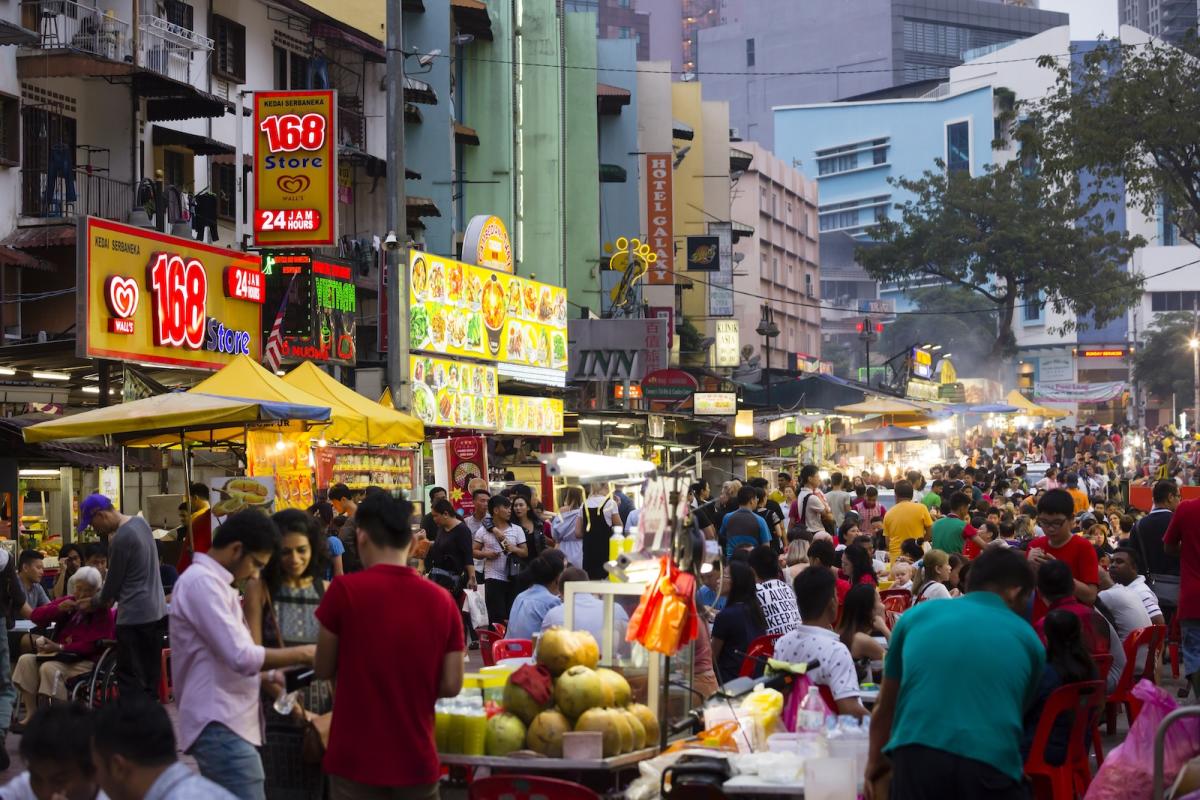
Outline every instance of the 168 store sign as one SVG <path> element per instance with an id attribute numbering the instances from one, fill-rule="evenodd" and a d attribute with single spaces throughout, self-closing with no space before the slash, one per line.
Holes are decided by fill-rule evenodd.
<path id="1" fill-rule="evenodd" d="M 77 348 L 80 355 L 148 363 L 216 369 L 238 354 L 259 358 L 261 331 L 261 309 L 265 299 L 265 284 L 257 256 L 219 249 L 103 220 L 89 218 L 81 221 L 80 239 L 88 244 L 80 250 L 80 284 L 90 288 L 79 304 L 84 333 Z"/>

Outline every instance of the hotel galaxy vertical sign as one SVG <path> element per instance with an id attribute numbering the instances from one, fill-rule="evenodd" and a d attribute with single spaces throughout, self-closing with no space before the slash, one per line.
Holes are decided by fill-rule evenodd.
<path id="1" fill-rule="evenodd" d="M 647 217 L 648 243 L 657 256 L 657 261 L 650 265 L 647 281 L 648 285 L 670 285 L 674 283 L 674 269 L 672 153 L 650 153 L 646 155 Z"/>

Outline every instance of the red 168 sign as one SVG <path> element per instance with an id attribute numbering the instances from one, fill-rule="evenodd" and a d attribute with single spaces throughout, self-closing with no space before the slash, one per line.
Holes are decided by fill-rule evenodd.
<path id="1" fill-rule="evenodd" d="M 302 116 L 295 114 L 286 114 L 267 117 L 260 122 L 259 129 L 266 134 L 270 152 L 291 152 L 299 150 L 315 151 L 324 147 L 326 132 L 326 120 L 323 115 L 316 113 L 309 113 Z"/>
<path id="2" fill-rule="evenodd" d="M 162 346 L 178 346 L 198 351 L 204 346 L 207 296 L 207 273 L 198 259 L 185 260 L 179 255 L 158 253 L 149 269 L 149 280 L 153 302 L 153 328 L 155 344 Z"/>

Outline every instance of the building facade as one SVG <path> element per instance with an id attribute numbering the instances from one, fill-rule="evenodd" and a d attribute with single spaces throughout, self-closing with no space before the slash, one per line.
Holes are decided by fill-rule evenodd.
<path id="1" fill-rule="evenodd" d="M 771 363 L 776 369 L 788 365 L 782 354 L 803 354 L 811 361 L 820 357 L 821 331 L 821 280 L 817 206 L 817 183 L 757 144 L 736 142 L 732 146 L 751 155 L 750 167 L 734 183 L 732 213 L 735 221 L 755 231 L 734 245 L 734 305 L 743 341 L 760 351 L 764 343 L 754 332 L 761 318 L 761 304 L 769 305 L 781 333 L 770 345 L 780 356 Z"/>
<path id="2" fill-rule="evenodd" d="M 1183 39 L 1189 30 L 1196 30 L 1200 4 L 1191 0 L 1119 0 L 1119 20 L 1121 25 L 1128 25 L 1170 43 L 1177 43 Z"/>
<path id="3" fill-rule="evenodd" d="M 698 32 L 700 58 L 697 77 L 704 82 L 706 97 L 729 102 L 731 123 L 741 137 L 774 148 L 772 107 L 835 101 L 897 85 L 928 79 L 944 79 L 949 69 L 988 49 L 1067 23 L 1067 15 L 1018 5 L 980 0 L 843 0 L 835 4 L 799 3 L 788 0 L 756 0 L 738 5 L 736 16 L 727 11 L 725 23 Z"/>

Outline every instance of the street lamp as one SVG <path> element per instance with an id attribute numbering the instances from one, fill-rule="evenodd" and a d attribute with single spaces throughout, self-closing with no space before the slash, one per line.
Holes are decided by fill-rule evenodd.
<path id="1" fill-rule="evenodd" d="M 1200 338 L 1194 333 L 1188 340 L 1188 345 L 1193 354 L 1193 371 L 1194 415 L 1200 415 Z"/>
<path id="2" fill-rule="evenodd" d="M 766 403 L 769 408 L 771 404 L 770 356 L 771 340 L 780 335 L 780 328 L 773 320 L 773 312 L 769 305 L 763 303 L 761 307 L 762 317 L 755 331 L 764 338 L 765 366 L 764 377 L 766 392 Z"/>

